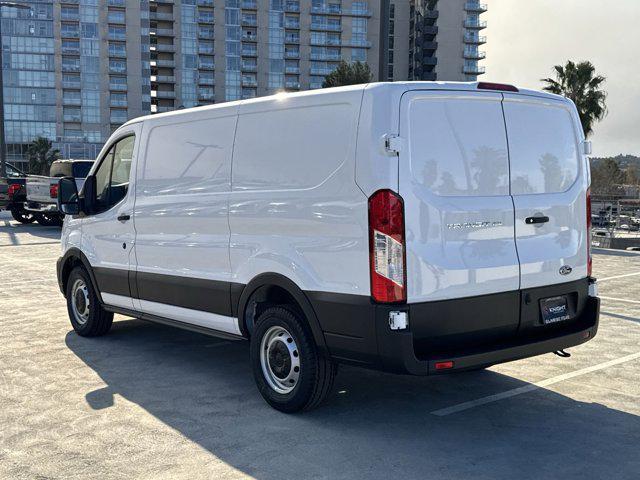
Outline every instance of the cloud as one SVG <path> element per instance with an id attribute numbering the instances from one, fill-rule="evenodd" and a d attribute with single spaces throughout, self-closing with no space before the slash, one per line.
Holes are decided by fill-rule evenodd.
<path id="1" fill-rule="evenodd" d="M 640 0 L 484 0 L 490 9 L 482 17 L 488 21 L 486 32 L 489 42 L 485 45 L 487 73 L 482 80 L 511 83 L 528 88 L 541 89 L 541 78 L 553 75 L 552 66 L 569 60 L 591 60 L 599 73 L 608 77 L 604 88 L 609 94 L 607 103 L 610 114 L 596 126 L 593 137 L 594 155 L 603 156 L 625 153 L 640 155 L 640 69 L 637 59 L 640 48 L 640 30 L 637 25 L 640 14 Z"/>

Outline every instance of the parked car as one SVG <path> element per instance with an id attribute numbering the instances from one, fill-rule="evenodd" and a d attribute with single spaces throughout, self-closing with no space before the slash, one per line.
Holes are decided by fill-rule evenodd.
<path id="1" fill-rule="evenodd" d="M 25 185 L 28 175 L 12 165 L 7 163 L 6 166 L 6 178 L 0 178 L 0 210 L 4 209 L 10 211 L 14 219 L 24 224 L 32 223 L 35 219 L 32 214 L 24 210 L 24 202 L 26 195 Z"/>
<path id="2" fill-rule="evenodd" d="M 272 407 L 287 412 L 316 407 L 330 392 L 339 362 L 399 373 L 433 375 L 473 369 L 572 347 L 592 339 L 598 329 L 599 303 L 591 273 L 588 150 L 574 104 L 563 97 L 498 84 L 409 82 L 362 85 L 267 97 L 134 119 L 118 129 L 106 144 L 80 193 L 73 179 L 60 180 L 59 206 L 66 215 L 57 274 L 73 328 L 82 337 L 108 333 L 114 312 L 213 335 L 250 340 L 250 359 L 259 392 Z"/>
<path id="3" fill-rule="evenodd" d="M 24 209 L 35 216 L 34 217 L 41 225 L 62 225 L 63 215 L 59 212 L 57 204 L 58 184 L 59 179 L 63 177 L 74 177 L 78 190 L 81 190 L 85 179 L 93 165 L 93 161 L 83 160 L 57 160 L 52 163 L 49 177 L 41 176 L 29 176 L 26 181 L 26 201 L 24 204 Z"/>

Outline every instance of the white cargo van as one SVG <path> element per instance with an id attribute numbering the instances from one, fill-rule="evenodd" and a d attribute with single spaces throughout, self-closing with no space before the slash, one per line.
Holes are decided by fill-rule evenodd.
<path id="1" fill-rule="evenodd" d="M 563 97 L 497 84 L 475 83 L 381 83 L 274 96 L 173 112 L 133 120 L 119 128 L 106 144 L 79 195 L 73 180 L 60 180 L 59 206 L 66 215 L 57 274 L 73 327 L 82 337 L 106 334 L 116 313 L 250 342 L 251 360 L 258 388 L 268 403 L 282 412 L 313 408 L 328 396 L 339 362 L 394 372 L 427 375 L 474 369 L 578 345 L 594 337 L 598 326 L 599 304 L 591 274 L 588 150 L 574 105 Z"/>

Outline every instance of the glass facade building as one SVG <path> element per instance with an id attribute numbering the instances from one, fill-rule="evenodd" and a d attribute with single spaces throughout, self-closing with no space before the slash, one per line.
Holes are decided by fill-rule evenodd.
<path id="1" fill-rule="evenodd" d="M 477 64 L 485 55 L 477 48 L 486 40 L 479 34 L 485 25 L 479 17 L 487 7 L 473 0 L 53 0 L 29 0 L 30 10 L 2 9 L 3 78 L 4 84 L 7 152 L 10 162 L 26 161 L 26 148 L 36 136 L 46 136 L 66 158 L 95 158 L 112 131 L 132 117 L 219 102 L 251 98 L 280 92 L 321 88 L 325 78 L 342 60 L 367 62 L 371 68 L 374 80 L 474 80 L 484 69 Z"/>

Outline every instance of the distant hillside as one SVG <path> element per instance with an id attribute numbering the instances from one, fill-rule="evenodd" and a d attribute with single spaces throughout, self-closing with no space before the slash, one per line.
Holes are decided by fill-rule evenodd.
<path id="1" fill-rule="evenodd" d="M 632 168 L 636 170 L 640 168 L 640 157 L 632 155 L 623 155 L 622 154 L 612 157 L 591 157 L 591 161 L 592 165 L 597 166 L 606 160 L 612 159 L 617 163 L 620 169 L 625 170 L 629 168 Z"/>

